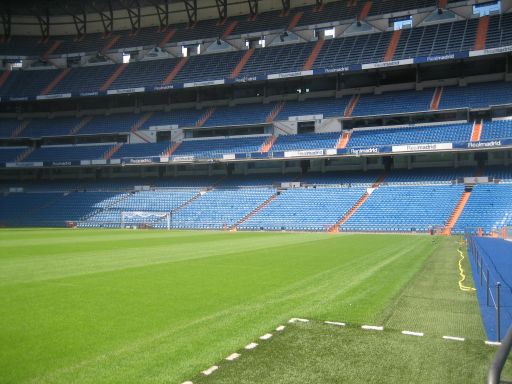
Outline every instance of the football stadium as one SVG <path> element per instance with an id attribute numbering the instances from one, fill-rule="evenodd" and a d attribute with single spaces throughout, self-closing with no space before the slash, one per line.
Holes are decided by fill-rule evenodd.
<path id="1" fill-rule="evenodd" d="M 511 0 L 20 0 L 2 0 L 0 12 L 0 383 L 165 383 L 188 384 L 394 383 L 485 384 L 512 383 L 512 20 Z"/>

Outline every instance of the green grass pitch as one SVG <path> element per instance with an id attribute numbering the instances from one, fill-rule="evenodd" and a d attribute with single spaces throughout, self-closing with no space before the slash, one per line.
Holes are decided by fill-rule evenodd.
<path id="1" fill-rule="evenodd" d="M 340 382 L 367 383 L 392 371 L 396 380 L 378 382 L 400 382 L 407 376 L 396 361 L 421 373 L 419 382 L 442 382 L 451 371 L 461 383 L 481 383 L 495 349 L 483 346 L 484 335 L 474 294 L 459 291 L 455 238 L 432 238 L 427 236 L 201 232 L 175 231 L 8 229 L 0 231 L 0 383 L 180 383 L 186 380 L 208 383 L 262 382 Z M 288 326 L 285 331 L 229 365 L 222 359 L 292 317 L 303 317 L 315 320 L 308 324 Z M 322 320 L 334 320 L 357 324 L 377 324 L 393 330 L 408 329 L 424 332 L 430 336 L 420 340 L 406 339 L 397 332 L 386 331 L 378 335 L 366 333 L 354 327 L 342 329 L 326 328 Z M 454 346 L 436 338 L 445 334 L 467 337 L 465 344 Z M 220 370 L 204 379 L 199 372 L 221 361 Z M 364 356 L 365 346 L 370 348 L 369 361 L 354 358 Z"/>

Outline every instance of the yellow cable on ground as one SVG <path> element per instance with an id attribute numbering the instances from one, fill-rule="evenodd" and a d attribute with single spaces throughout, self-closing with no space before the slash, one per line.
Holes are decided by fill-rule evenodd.
<path id="1" fill-rule="evenodd" d="M 476 289 L 472 287 L 465 286 L 463 283 L 465 281 L 466 277 L 462 266 L 462 262 L 464 259 L 464 253 L 462 252 L 460 246 L 463 244 L 460 244 L 458 250 L 460 257 L 458 264 L 459 268 L 460 278 L 458 282 L 460 290 L 467 292 L 477 291 L 476 290 Z"/>

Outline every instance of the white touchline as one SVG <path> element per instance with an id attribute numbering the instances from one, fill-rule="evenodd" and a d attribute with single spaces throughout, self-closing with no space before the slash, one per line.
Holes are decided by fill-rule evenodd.
<path id="1" fill-rule="evenodd" d="M 236 360 L 237 359 L 241 356 L 239 353 L 234 353 L 225 358 L 225 360 L 232 361 Z"/>
<path id="2" fill-rule="evenodd" d="M 271 338 L 272 336 L 272 334 L 268 333 L 260 337 L 261 340 L 267 340 Z"/>
<path id="3" fill-rule="evenodd" d="M 278 331 L 282 331 L 286 328 L 285 327 L 284 325 L 281 325 L 279 326 L 274 330 Z"/>
<path id="4" fill-rule="evenodd" d="M 186 381 L 181 384 L 193 384 L 193 382 L 191 381 Z"/>
<path id="5" fill-rule="evenodd" d="M 500 346 L 501 344 L 501 342 L 491 341 L 485 341 L 486 346 L 487 345 L 496 346 Z"/>
<path id="6" fill-rule="evenodd" d="M 253 342 L 245 346 L 245 349 L 249 350 L 252 349 L 256 348 L 258 345 L 257 343 Z"/>
<path id="7" fill-rule="evenodd" d="M 443 336 L 442 338 L 446 340 L 463 341 L 465 341 L 465 338 L 460 337 L 448 336 Z"/>
<path id="8" fill-rule="evenodd" d="M 206 376 L 210 375 L 211 374 L 219 368 L 219 367 L 214 365 L 214 366 L 211 367 L 204 371 L 201 372 Z"/>
<path id="9" fill-rule="evenodd" d="M 406 335 L 422 337 L 424 336 L 424 333 L 420 332 L 405 331 L 405 330 L 401 332 L 402 334 Z"/>
<path id="10" fill-rule="evenodd" d="M 341 326 L 345 326 L 346 324 L 342 322 L 326 321 L 323 323 L 327 324 Z"/>
<path id="11" fill-rule="evenodd" d="M 383 331 L 384 329 L 384 327 L 382 326 L 363 325 L 360 327 L 365 330 L 372 330 Z"/>

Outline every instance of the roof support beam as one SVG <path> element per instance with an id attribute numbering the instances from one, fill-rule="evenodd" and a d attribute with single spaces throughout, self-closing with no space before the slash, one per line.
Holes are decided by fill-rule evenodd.
<path id="1" fill-rule="evenodd" d="M 227 16 L 227 0 L 216 0 L 216 5 L 218 12 L 220 22 L 226 20 Z"/>
<path id="2" fill-rule="evenodd" d="M 259 0 L 247 0 L 248 2 L 250 16 L 253 17 L 257 16 L 258 12 L 258 8 Z"/>
<path id="3" fill-rule="evenodd" d="M 11 16 L 11 11 L 9 6 L 7 5 L 6 7 L 2 7 L 2 9 L 0 9 L 0 13 L 1 21 L 3 25 L 3 32 L 4 37 L 8 39 L 11 35 L 11 27 L 12 23 Z"/>
<path id="4" fill-rule="evenodd" d="M 140 28 L 141 24 L 141 15 L 140 4 L 138 0 L 119 0 L 120 4 L 126 9 L 130 21 L 132 32 L 133 33 L 137 32 Z"/>
<path id="5" fill-rule="evenodd" d="M 283 14 L 287 13 L 290 9 L 290 0 L 281 0 L 282 2 Z"/>
<path id="6" fill-rule="evenodd" d="M 47 39 L 49 37 L 50 29 L 49 10 L 47 6 L 46 8 L 41 11 L 43 12 L 38 12 L 36 16 L 38 20 L 40 27 L 41 32 L 41 36 L 43 40 Z"/>
<path id="7" fill-rule="evenodd" d="M 188 16 L 189 24 L 193 25 L 197 23 L 197 0 L 183 0 L 186 10 Z"/>
<path id="8" fill-rule="evenodd" d="M 80 38 L 87 34 L 87 29 L 87 11 L 86 13 L 85 9 L 86 8 L 82 9 L 81 13 L 74 13 L 70 15 L 73 17 L 73 20 L 77 34 L 77 38 Z"/>
<path id="9" fill-rule="evenodd" d="M 169 25 L 169 0 L 163 0 L 165 1 L 155 2 L 151 1 L 156 10 L 159 21 L 160 29 L 163 30 L 167 29 Z"/>
<path id="10" fill-rule="evenodd" d="M 112 4 L 111 0 L 108 0 L 107 6 L 106 9 L 101 9 L 94 7 L 95 11 L 100 15 L 101 21 L 103 25 L 105 35 L 110 35 L 113 31 L 114 20 L 113 13 Z"/>

